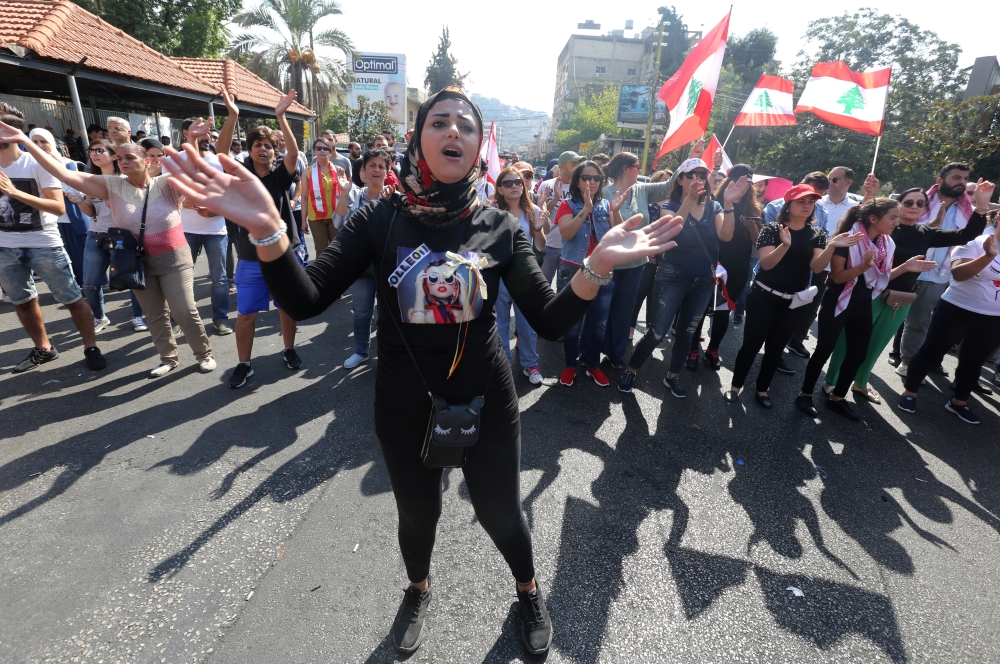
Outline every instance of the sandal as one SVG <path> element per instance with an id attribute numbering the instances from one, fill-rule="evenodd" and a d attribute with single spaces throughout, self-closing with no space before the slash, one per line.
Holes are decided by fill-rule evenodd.
<path id="1" fill-rule="evenodd" d="M 852 383 L 851 391 L 873 404 L 879 405 L 882 403 L 880 395 L 875 390 L 869 386 L 862 388 Z"/>

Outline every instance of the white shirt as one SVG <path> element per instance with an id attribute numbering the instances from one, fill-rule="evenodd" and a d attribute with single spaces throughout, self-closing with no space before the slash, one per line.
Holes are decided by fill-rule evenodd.
<path id="1" fill-rule="evenodd" d="M 968 280 L 959 282 L 952 277 L 949 286 L 942 296 L 944 300 L 963 309 L 988 316 L 1000 316 L 1000 260 L 996 257 L 977 274 Z M 975 259 L 985 254 L 983 244 L 989 235 L 982 235 L 963 246 L 952 249 L 951 259 Z"/>
<path id="2" fill-rule="evenodd" d="M 545 181 L 539 186 L 538 195 L 538 199 L 541 200 L 544 192 L 546 202 L 551 201 L 551 195 L 553 184 L 558 181 L 561 184 L 560 201 L 568 197 L 569 193 L 569 184 L 563 183 L 558 177 Z M 552 210 L 553 221 L 552 230 L 546 236 L 546 248 L 561 249 L 563 242 L 558 228 L 555 224 L 554 216 L 558 206 L 557 204 Z"/>
<path id="3" fill-rule="evenodd" d="M 181 219 L 184 232 L 201 235 L 226 235 L 227 231 L 224 218 L 220 216 L 204 217 L 193 209 L 181 207 Z M 209 152 L 202 158 L 208 163 L 220 171 L 224 170 L 217 156 Z"/>
<path id="4" fill-rule="evenodd" d="M 480 201 L 484 202 L 495 193 L 495 187 L 491 184 L 483 177 L 477 182 L 477 195 Z"/>
<path id="5" fill-rule="evenodd" d="M 822 207 L 826 215 L 826 219 L 825 228 L 827 232 L 828 238 L 833 238 L 836 234 L 837 229 L 848 211 L 860 203 L 848 195 L 839 203 L 833 203 L 828 194 L 822 197 L 817 203 L 817 207 Z M 824 269 L 828 272 L 831 270 L 829 265 Z"/>
<path id="6" fill-rule="evenodd" d="M 38 210 L 20 201 L 0 194 L 0 248 L 55 248 L 64 246 L 58 228 L 58 216 Z M 44 189 L 61 189 L 61 182 L 48 172 L 27 152 L 21 152 L 20 156 L 8 167 L 0 167 L 0 171 L 7 175 L 16 189 L 39 198 L 45 198 Z"/>

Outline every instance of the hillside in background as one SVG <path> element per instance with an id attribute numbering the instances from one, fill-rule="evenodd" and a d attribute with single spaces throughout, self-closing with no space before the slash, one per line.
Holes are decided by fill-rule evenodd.
<path id="1" fill-rule="evenodd" d="M 502 103 L 499 99 L 485 97 L 476 93 L 472 93 L 471 98 L 481 109 L 487 130 L 491 121 L 495 121 L 498 127 L 502 128 L 500 143 L 501 151 L 529 144 L 535 142 L 534 135 L 538 133 L 541 127 L 548 128 L 550 121 L 550 115 L 541 111 L 534 111 Z"/>

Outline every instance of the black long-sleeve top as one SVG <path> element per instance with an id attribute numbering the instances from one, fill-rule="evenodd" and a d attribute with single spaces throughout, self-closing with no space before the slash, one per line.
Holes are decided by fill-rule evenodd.
<path id="1" fill-rule="evenodd" d="M 891 236 L 895 244 L 893 267 L 897 267 L 914 256 L 926 254 L 929 248 L 964 245 L 979 236 L 985 230 L 986 216 L 973 211 L 964 229 L 947 230 L 926 225 L 918 226 L 899 225 L 893 232 Z M 913 292 L 920 273 L 915 272 L 905 272 L 887 285 L 889 289 L 905 292 Z"/>
<path id="2" fill-rule="evenodd" d="M 494 310 L 501 277 L 511 297 L 534 330 L 543 338 L 556 340 L 583 316 L 591 303 L 576 296 L 569 287 L 555 295 L 542 274 L 530 246 L 516 219 L 507 212 L 483 206 L 456 227 L 433 231 L 397 211 L 399 196 L 367 205 L 351 216 L 329 247 L 304 270 L 290 250 L 276 261 L 261 263 L 262 274 L 274 298 L 288 314 L 298 321 L 318 315 L 334 302 L 373 262 L 375 267 L 376 291 L 380 302 L 378 325 L 379 358 L 376 377 L 376 430 L 381 440 L 423 438 L 431 402 L 399 335 L 401 329 L 432 392 L 452 403 L 467 403 L 476 396 L 485 395 L 480 438 L 508 441 L 519 433 L 518 401 L 510 368 L 501 349 Z M 443 322 L 451 309 L 428 306 L 425 310 L 438 313 L 438 324 L 413 324 L 399 312 L 413 310 L 413 286 L 408 297 L 389 280 L 411 251 L 424 245 L 435 254 L 446 252 L 475 254 L 488 260 L 481 270 L 487 293 L 480 309 L 468 326 Z M 456 351 L 461 329 L 465 345 L 461 360 L 451 379 L 446 379 Z M 418 278 L 419 263 L 401 281 Z"/>

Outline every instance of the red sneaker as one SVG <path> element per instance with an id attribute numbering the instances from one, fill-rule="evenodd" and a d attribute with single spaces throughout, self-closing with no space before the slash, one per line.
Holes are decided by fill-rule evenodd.
<path id="1" fill-rule="evenodd" d="M 607 387 L 610 383 L 609 379 L 605 375 L 599 368 L 586 369 L 586 375 L 592 378 L 596 384 L 602 387 Z"/>
<path id="2" fill-rule="evenodd" d="M 567 386 L 572 386 L 574 382 L 577 371 L 577 369 L 573 367 L 566 367 L 562 372 L 560 376 L 559 381 L 562 385 Z"/>

